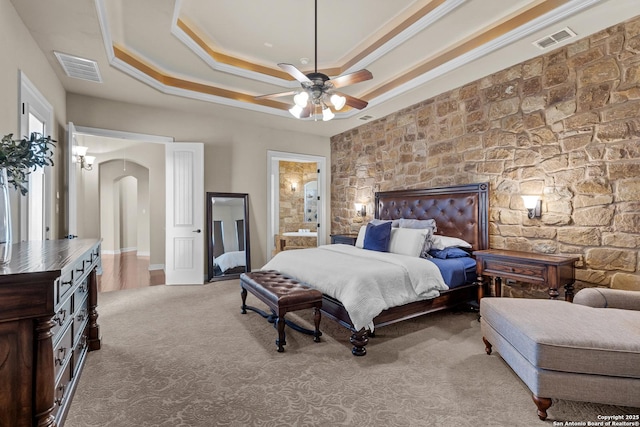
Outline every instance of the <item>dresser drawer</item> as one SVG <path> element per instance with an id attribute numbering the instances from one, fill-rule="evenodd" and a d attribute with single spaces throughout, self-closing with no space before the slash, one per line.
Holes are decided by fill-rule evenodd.
<path id="1" fill-rule="evenodd" d="M 492 273 L 500 277 L 517 279 L 525 277 L 529 280 L 544 282 L 546 281 L 546 273 L 547 269 L 543 266 L 522 264 L 516 262 L 500 261 L 492 260 L 483 260 L 483 268 L 488 273 Z"/>
<path id="2" fill-rule="evenodd" d="M 58 309 L 52 320 L 54 322 L 54 326 L 52 327 L 51 331 L 53 335 L 53 343 L 57 343 L 60 338 L 60 333 L 64 326 L 68 324 L 73 313 L 73 299 L 68 297 Z"/>
<path id="3" fill-rule="evenodd" d="M 89 315 L 88 314 L 87 298 L 86 297 L 78 303 L 78 300 L 76 300 L 77 307 L 74 316 L 73 324 L 74 335 L 73 344 L 75 345 L 79 340 L 81 335 L 84 331 L 88 322 Z"/>
<path id="4" fill-rule="evenodd" d="M 62 337 L 58 343 L 54 348 L 53 352 L 54 362 L 54 378 L 57 378 L 63 368 L 64 368 L 71 356 L 72 351 L 73 347 L 73 328 L 70 324 L 64 331 Z"/>
<path id="5" fill-rule="evenodd" d="M 72 364 L 68 363 L 65 368 L 62 374 L 58 380 L 55 387 L 54 394 L 54 405 L 53 410 L 51 414 L 58 423 L 59 419 L 60 410 L 63 406 L 67 405 L 67 401 L 70 397 L 71 393 L 72 368 Z"/>
<path id="6" fill-rule="evenodd" d="M 74 282 L 74 276 L 75 274 L 73 269 L 72 269 L 60 277 L 57 282 L 57 292 L 58 298 L 57 303 L 63 300 L 66 296 L 67 292 L 73 288 Z"/>
<path id="7" fill-rule="evenodd" d="M 88 341 L 87 336 L 84 331 L 79 337 L 78 341 L 75 345 L 73 352 L 73 364 L 73 371 L 72 375 L 74 379 L 77 376 L 80 369 L 84 363 L 86 355 L 88 351 Z"/>

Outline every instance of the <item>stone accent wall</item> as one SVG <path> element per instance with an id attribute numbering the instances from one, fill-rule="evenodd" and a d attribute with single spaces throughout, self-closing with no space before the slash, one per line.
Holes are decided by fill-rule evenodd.
<path id="1" fill-rule="evenodd" d="M 316 163 L 293 162 L 287 161 L 279 161 L 280 190 L 279 199 L 280 216 L 279 233 L 289 232 L 304 228 L 313 231 L 317 231 L 317 222 L 304 222 L 304 184 L 317 179 L 317 167 Z M 294 182 L 296 185 L 296 190 L 292 192 L 291 187 Z"/>
<path id="2" fill-rule="evenodd" d="M 573 43 L 331 138 L 332 160 L 332 233 L 357 232 L 362 222 L 355 214 L 354 202 L 367 202 L 368 220 L 372 218 L 374 192 L 410 188 L 421 188 L 489 181 L 490 185 L 490 247 L 554 254 L 575 254 L 581 257 L 577 271 L 577 286 L 607 286 L 640 290 L 640 16 L 630 20 Z M 521 198 L 523 194 L 540 194 L 542 199 L 542 218 L 529 220 Z M 513 292 L 530 292 L 522 287 L 513 287 Z"/>

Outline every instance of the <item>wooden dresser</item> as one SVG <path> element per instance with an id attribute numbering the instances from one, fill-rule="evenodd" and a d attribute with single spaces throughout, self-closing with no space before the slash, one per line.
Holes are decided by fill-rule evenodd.
<path id="1" fill-rule="evenodd" d="M 100 349 L 100 335 L 98 326 L 96 269 L 100 267 L 100 241 L 96 239 L 74 239 L 25 242 L 13 245 L 11 262 L 0 270 L 0 426 L 20 427 L 25 426 L 61 426 L 68 410 L 88 351 Z"/>

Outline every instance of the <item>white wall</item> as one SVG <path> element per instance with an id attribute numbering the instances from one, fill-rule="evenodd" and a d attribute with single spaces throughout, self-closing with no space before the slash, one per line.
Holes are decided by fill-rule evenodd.
<path id="1" fill-rule="evenodd" d="M 9 0 L 0 0 L 0 57 L 2 61 L 0 68 L 0 137 L 13 132 L 15 138 L 19 136 L 19 73 L 21 69 L 54 108 L 54 120 L 50 133 L 53 139 L 58 140 L 58 146 L 65 133 L 60 129 L 66 123 L 66 95 L 63 87 L 43 52 L 38 47 Z M 53 175 L 56 187 L 61 189 L 61 200 L 54 199 L 55 204 L 57 200 L 58 213 L 54 205 L 52 215 L 51 236 L 58 237 L 65 233 L 62 227 L 64 220 L 64 204 L 62 187 L 64 164 L 61 148 L 55 148 Z M 17 193 L 12 195 L 12 213 L 14 236 L 19 236 L 18 210 L 19 202 Z"/>
<path id="2" fill-rule="evenodd" d="M 267 151 L 271 150 L 326 157 L 328 166 L 330 162 L 330 138 L 301 133 L 282 131 L 254 125 L 247 122 L 238 122 L 190 111 L 182 111 L 154 108 L 73 94 L 69 94 L 67 101 L 67 112 L 69 119 L 79 126 L 83 126 L 172 137 L 177 141 L 203 142 L 205 158 L 205 192 L 232 192 L 249 193 L 251 261 L 252 268 L 259 268 L 265 263 L 267 242 Z M 163 231 L 163 225 L 152 224 L 152 234 Z M 325 177 L 325 188 L 330 188 L 330 172 Z M 330 230 L 325 230 L 327 241 Z M 131 156 L 140 162 L 139 156 Z M 327 204 L 327 216 L 331 214 Z"/>

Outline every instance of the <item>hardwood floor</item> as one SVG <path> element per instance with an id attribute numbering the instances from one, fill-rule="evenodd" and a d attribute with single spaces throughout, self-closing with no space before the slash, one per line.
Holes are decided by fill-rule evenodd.
<path id="1" fill-rule="evenodd" d="M 155 270 L 149 271 L 149 256 L 137 256 L 136 252 L 125 252 L 127 253 L 112 255 L 102 255 L 102 274 L 98 276 L 98 292 L 105 292 L 163 284 L 165 280 L 163 270 Z"/>

